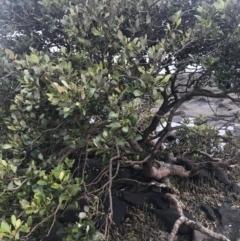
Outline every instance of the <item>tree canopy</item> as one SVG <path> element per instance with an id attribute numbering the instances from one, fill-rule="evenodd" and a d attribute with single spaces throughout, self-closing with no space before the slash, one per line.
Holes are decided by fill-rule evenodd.
<path id="1" fill-rule="evenodd" d="M 142 174 L 157 181 L 169 176 L 188 177 L 195 175 L 201 169 L 210 167 L 201 162 L 196 164 L 189 172 L 173 164 L 165 154 L 170 154 L 177 144 L 170 145 L 164 150 L 162 146 L 169 134 L 174 128 L 171 124 L 176 111 L 185 102 L 197 96 L 232 99 L 239 106 L 240 80 L 240 63 L 239 59 L 240 47 L 240 6 L 237 0 L 207 0 L 203 1 L 191 0 L 168 1 L 162 0 L 36 0 L 1 0 L 0 23 L 1 54 L 0 65 L 1 76 L 0 89 L 1 156 L 0 161 L 0 214 L 1 218 L 0 233 L 0 240 L 41 240 L 48 236 L 55 225 L 67 210 L 80 210 L 78 222 L 61 226 L 62 236 L 67 240 L 99 240 L 107 237 L 112 215 L 111 204 L 106 216 L 106 228 L 101 231 L 95 227 L 96 218 L 101 212 L 100 198 L 105 195 L 111 203 L 112 193 L 112 182 L 121 166 L 129 166 L 143 168 Z M 189 130 L 184 123 L 179 129 L 188 144 L 189 138 L 197 143 L 191 147 L 190 157 L 200 160 L 203 156 L 210 155 L 213 146 L 218 146 L 223 139 L 233 147 L 231 157 L 236 156 L 237 139 L 230 136 L 221 138 L 216 129 L 200 125 Z M 101 188 L 95 190 L 92 185 L 93 181 L 85 171 L 85 167 L 91 158 L 97 158 L 101 171 L 95 182 L 103 182 Z M 221 166 L 239 163 L 237 157 L 224 162 L 211 162 L 211 166 L 221 164 Z M 161 131 L 156 132 L 158 125 L 166 123 Z M 81 205 L 81 198 L 87 201 L 87 205 Z M 179 149 L 186 150 L 188 145 L 182 145 Z M 207 135 L 212 145 L 204 141 Z M 159 106 L 155 114 L 151 108 Z M 198 67 L 189 72 L 189 66 Z M 212 158 L 217 158 L 216 152 Z"/>

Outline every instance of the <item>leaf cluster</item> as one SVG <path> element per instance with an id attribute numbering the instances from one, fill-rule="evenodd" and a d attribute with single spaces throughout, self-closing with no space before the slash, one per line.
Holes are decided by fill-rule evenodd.
<path id="1" fill-rule="evenodd" d="M 234 92 L 239 92 L 239 63 L 238 58 L 239 46 L 239 7 L 234 0 L 200 1 L 183 0 L 179 1 L 127 0 L 84 0 L 80 1 L 52 0 L 1 0 L 0 23 L 1 55 L 0 62 L 0 118 L 1 128 L 0 145 L 1 149 L 0 168 L 0 216 L 4 217 L 0 225 L 0 239 L 9 240 L 23 240 L 31 235 L 31 240 L 40 240 L 50 232 L 53 224 L 57 222 L 67 209 L 80 210 L 78 199 L 86 194 L 87 175 L 74 175 L 74 168 L 92 155 L 99 156 L 103 161 L 101 166 L 105 171 L 117 150 L 121 150 L 120 161 L 130 158 L 126 151 L 126 143 L 130 140 L 145 144 L 151 132 L 157 128 L 160 118 L 166 118 L 167 112 L 170 124 L 175 111 L 182 103 L 196 95 L 211 95 L 204 88 L 214 83 L 223 97 L 226 90 L 226 82 L 234 86 Z M 64 225 L 62 232 L 67 240 L 98 240 L 103 236 L 94 229 L 93 214 L 95 210 L 93 205 L 88 212 L 80 212 L 79 223 Z M 181 133 L 187 146 L 203 148 L 210 148 L 218 144 L 219 140 L 199 139 L 192 131 Z M 182 83 L 177 82 L 178 75 L 182 74 L 191 63 L 203 67 L 199 78 L 192 78 Z M 215 130 L 202 125 L 193 129 L 205 135 L 216 135 Z M 161 105 L 156 115 L 151 111 L 157 105 Z M 94 200 L 95 196 L 89 194 L 89 199 Z M 174 64 L 175 71 L 169 71 Z M 133 156 L 140 156 L 132 151 Z"/>

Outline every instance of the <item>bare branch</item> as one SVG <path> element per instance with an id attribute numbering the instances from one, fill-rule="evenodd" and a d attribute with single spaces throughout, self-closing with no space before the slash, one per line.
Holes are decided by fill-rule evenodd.
<path id="1" fill-rule="evenodd" d="M 109 182 L 108 188 L 109 202 L 110 208 L 109 206 L 110 211 L 108 215 L 108 217 L 106 221 L 105 230 L 105 237 L 107 241 L 109 237 L 109 230 L 110 226 L 113 222 L 112 218 L 113 214 L 113 210 L 112 195 L 112 183 L 113 179 L 112 172 L 113 161 L 118 159 L 120 158 L 120 154 L 118 146 L 116 144 L 117 155 L 111 158 L 109 162 Z M 108 221 L 109 219 L 109 223 Z"/>
<path id="2" fill-rule="evenodd" d="M 129 139 L 128 142 L 131 147 L 133 151 L 137 152 L 142 153 L 144 152 L 141 146 L 135 141 L 131 139 Z"/>

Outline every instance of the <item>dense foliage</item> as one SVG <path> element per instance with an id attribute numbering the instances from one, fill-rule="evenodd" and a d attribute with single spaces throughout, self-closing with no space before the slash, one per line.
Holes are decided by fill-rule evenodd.
<path id="1" fill-rule="evenodd" d="M 135 161 L 144 159 L 149 155 L 155 155 L 171 130 L 171 121 L 178 107 L 184 102 L 196 96 L 206 96 L 216 98 L 235 98 L 234 93 L 240 93 L 240 64 L 239 60 L 240 44 L 239 14 L 240 8 L 238 1 L 230 0 L 205 1 L 123 0 L 83 0 L 79 1 L 53 0 L 1 0 L 0 23 L 1 52 L 0 69 L 1 73 L 0 88 L 1 157 L 0 162 L 0 214 L 1 218 L 0 233 L 0 240 L 40 240 L 49 234 L 65 210 L 81 210 L 78 223 L 62 226 L 62 236 L 69 240 L 99 240 L 103 235 L 94 229 L 94 219 L 98 211 L 99 195 L 111 189 L 112 168 L 130 160 Z M 98 192 L 90 192 L 87 187 L 88 177 L 83 172 L 79 173 L 79 164 L 94 156 L 100 157 L 102 169 L 109 172 L 109 183 Z M 167 124 L 158 135 L 159 139 L 153 149 L 145 147 L 159 123 L 166 120 Z M 178 78 L 184 76 L 188 65 L 199 65 L 196 75 L 186 75 L 186 81 L 179 83 Z M 91 206 L 81 206 L 78 199 L 85 196 L 92 202 Z M 150 109 L 157 105 L 161 106 L 155 115 Z M 208 86 L 215 87 L 217 92 L 206 90 Z"/>

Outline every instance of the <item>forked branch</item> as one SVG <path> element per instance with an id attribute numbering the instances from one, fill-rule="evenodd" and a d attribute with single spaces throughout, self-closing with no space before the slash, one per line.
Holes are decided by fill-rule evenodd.
<path id="1" fill-rule="evenodd" d="M 168 193 L 166 193 L 165 196 L 164 196 L 166 200 L 173 203 L 180 217 L 179 217 L 175 223 L 173 228 L 169 236 L 168 241 L 173 241 L 181 224 L 184 223 L 192 228 L 192 229 L 197 230 L 204 234 L 205 234 L 210 237 L 223 241 L 230 241 L 228 238 L 220 234 L 214 232 L 206 228 L 201 224 L 197 222 L 190 220 L 184 216 L 182 208 L 178 200 L 172 195 Z"/>

